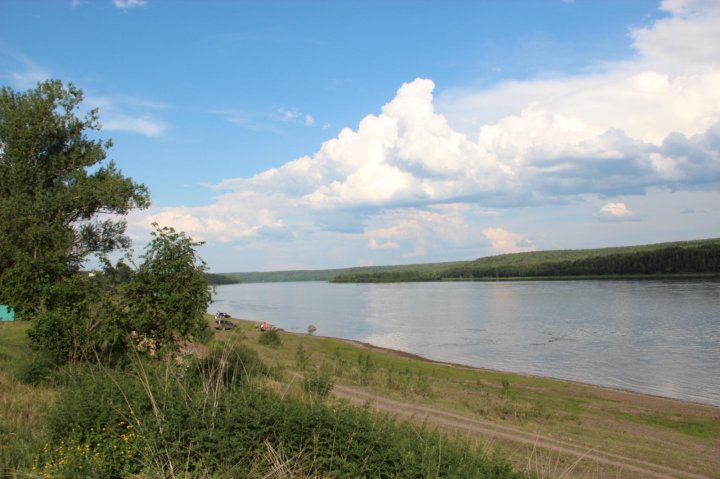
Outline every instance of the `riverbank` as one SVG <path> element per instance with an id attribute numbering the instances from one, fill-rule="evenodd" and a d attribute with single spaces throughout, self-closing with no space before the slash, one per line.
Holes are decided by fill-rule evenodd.
<path id="1" fill-rule="evenodd" d="M 720 356 L 716 339 L 720 333 L 716 311 L 720 282 L 704 281 L 653 281 L 451 282 L 388 284 L 336 284 L 316 282 L 250 284 L 219 286 L 213 307 L 249 319 L 279 324 L 288 331 L 303 332 L 313 323 L 319 334 L 370 342 L 376 345 L 427 356 L 434 360 L 563 379 L 720 406 L 720 377 L 716 374 Z"/>
<path id="2" fill-rule="evenodd" d="M 358 403 L 369 398 L 383 398 L 383 403 L 397 405 L 378 409 L 399 414 L 414 410 L 416 419 L 427 421 L 446 431 L 465 434 L 481 442 L 489 442 L 500 448 L 519 465 L 533 456 L 535 461 L 562 471 L 572 467 L 578 477 L 720 477 L 720 408 L 673 399 L 536 376 L 522 375 L 433 361 L 411 354 L 349 340 L 295 333 L 280 332 L 281 345 L 275 348 L 254 346 L 265 360 L 283 372 L 286 379 L 278 388 L 291 388 L 297 377 L 315 371 L 326 371 L 347 399 L 347 390 L 358 391 Z M 239 327 L 235 331 L 218 333 L 219 340 L 255 344 L 262 333 L 256 332 L 252 321 L 238 321 Z M 454 415 L 464 420 L 437 422 L 417 414 L 418 408 Z M 646 463 L 647 474 L 634 469 L 620 466 L 612 461 L 628 465 Z M 485 424 L 471 429 L 457 426 L 462 423 Z M 499 428 L 510 428 L 514 433 L 499 435 Z M 528 443 L 529 437 L 538 438 L 535 447 Z M 562 452 L 557 444 L 565 444 L 570 452 Z"/>
<path id="3" fill-rule="evenodd" d="M 523 373 L 512 371 L 505 371 L 474 366 L 458 363 L 434 360 L 423 356 L 395 349 L 382 347 L 361 341 L 325 336 L 316 336 L 330 340 L 342 340 L 366 349 L 378 351 L 417 361 L 446 366 L 496 374 L 510 374 L 520 376 L 563 382 L 573 385 L 596 389 L 603 392 L 609 396 L 615 396 L 614 400 L 621 401 L 628 400 L 633 397 L 643 401 L 648 401 L 652 400 L 676 402 L 680 404 L 689 404 L 717 409 L 720 413 L 720 406 L 716 406 L 711 404 L 706 404 L 701 401 L 693 401 L 652 394 L 644 393 L 627 389 L 609 387 L 586 382 L 533 374 Z M 290 334 L 300 334 L 298 333 L 287 333 Z"/>

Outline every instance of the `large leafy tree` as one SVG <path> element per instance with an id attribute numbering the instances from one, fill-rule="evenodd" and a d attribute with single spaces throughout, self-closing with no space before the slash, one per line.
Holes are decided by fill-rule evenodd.
<path id="1" fill-rule="evenodd" d="M 146 187 L 123 175 L 112 161 L 105 162 L 111 142 L 91 138 L 89 134 L 100 129 L 97 110 L 92 110 L 80 117 L 83 92 L 71 84 L 65 86 L 58 80 L 48 80 L 25 92 L 17 92 L 7 87 L 0 88 L 0 302 L 14 306 L 21 318 L 67 306 L 65 294 L 53 294 L 64 281 L 72 280 L 88 256 L 94 253 L 102 254 L 129 246 L 129 240 L 125 234 L 126 224 L 123 218 L 133 208 L 146 208 L 149 204 L 149 195 Z M 54 297 L 66 304 L 54 305 Z"/>

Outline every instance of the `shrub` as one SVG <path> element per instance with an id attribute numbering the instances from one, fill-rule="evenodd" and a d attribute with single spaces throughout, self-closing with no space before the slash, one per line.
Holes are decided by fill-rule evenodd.
<path id="1" fill-rule="evenodd" d="M 48 354 L 36 353 L 28 357 L 27 360 L 20 365 L 17 372 L 17 377 L 22 383 L 36 386 L 42 384 L 49 384 L 54 382 L 56 375 L 58 365 Z"/>
<path id="2" fill-rule="evenodd" d="M 195 242 L 184 233 L 176 231 L 172 228 L 160 228 L 155 224 L 156 230 L 152 233 L 153 239 L 146 247 L 142 263 L 128 284 L 127 291 L 133 331 L 159 341 L 161 346 L 175 348 L 177 338 L 192 336 L 198 339 L 209 339 L 209 326 L 203 317 L 211 300 L 211 292 L 205 272 L 207 268 L 205 262 L 196 254 L 195 247 L 204 243 Z"/>
<path id="3" fill-rule="evenodd" d="M 50 443 L 44 447 L 35 471 L 44 477 L 63 478 L 91 477 L 101 479 L 123 478 L 141 471 L 145 439 L 136 430 L 139 419 L 147 417 L 151 408 L 140 382 L 135 378 L 110 370 L 87 366 L 75 384 L 65 389 L 48 413 L 46 421 Z"/>
<path id="4" fill-rule="evenodd" d="M 319 372 L 314 371 L 305 375 L 303 382 L 303 387 L 304 391 L 318 396 L 323 398 L 328 396 L 334 385 L 331 375 L 327 371 L 323 370 Z"/>
<path id="5" fill-rule="evenodd" d="M 262 345 L 273 347 L 278 347 L 282 344 L 279 333 L 275 330 L 271 330 L 261 333 L 258 339 L 258 343 Z"/>
<path id="6" fill-rule="evenodd" d="M 501 381 L 502 390 L 501 393 L 504 396 L 511 396 L 512 392 L 510 383 L 508 379 L 506 378 L 502 378 Z"/>
<path id="7" fill-rule="evenodd" d="M 91 431 L 98 431 L 121 422 L 130 423 L 134 421 L 133 415 L 140 416 L 150 409 L 142 384 L 135 377 L 112 370 L 104 370 L 87 365 L 73 384 L 68 386 L 49 410 L 46 420 L 50 440 L 55 444 L 76 435 L 74 441 L 83 442 Z"/>
<path id="8" fill-rule="evenodd" d="M 310 360 L 310 355 L 306 352 L 304 347 L 303 347 L 302 343 L 299 343 L 296 350 L 295 357 L 295 363 L 298 369 L 302 371 L 306 370 L 309 364 Z"/>
<path id="9" fill-rule="evenodd" d="M 228 387 L 241 384 L 247 377 L 266 376 L 271 374 L 270 368 L 262 362 L 257 352 L 244 345 L 241 344 L 219 350 L 213 350 L 204 358 L 197 359 L 193 373 L 203 383 L 221 382 L 223 386 Z"/>

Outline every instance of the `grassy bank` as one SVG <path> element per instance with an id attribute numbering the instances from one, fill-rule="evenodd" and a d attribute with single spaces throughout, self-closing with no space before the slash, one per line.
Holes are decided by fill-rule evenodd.
<path id="1" fill-rule="evenodd" d="M 50 386 L 34 386 L 22 383 L 18 378 L 24 373 L 24 369 L 29 357 L 26 341 L 26 332 L 29 325 L 24 323 L 0 323 L 0 459 L 0 477 L 6 477 L 7 470 L 32 464 L 44 440 L 44 429 L 43 416 L 57 396 L 57 389 Z"/>
<path id="2" fill-rule="evenodd" d="M 255 350 L 282 350 L 282 336 L 264 334 L 265 346 L 247 341 L 241 331 L 217 334 L 222 341 L 211 342 L 207 347 L 196 345 L 196 355 L 177 356 L 164 361 L 137 356 L 127 367 L 110 369 L 94 364 L 80 364 L 68 369 L 43 369 L 48 377 L 34 379 L 52 386 L 22 385 L 17 378 L 28 378 L 29 353 L 22 322 L 0 327 L 0 355 L 2 359 L 3 407 L 0 422 L 3 426 L 0 448 L 0 477 L 93 478 L 139 477 L 148 478 L 282 478 L 311 477 L 344 478 L 367 477 L 484 477 L 520 479 L 528 476 L 513 470 L 504 459 L 488 453 L 473 443 L 341 402 L 328 401 L 327 394 L 333 383 L 325 373 L 307 374 L 305 380 L 295 381 L 296 376 L 271 357 L 264 362 Z M 34 399 L 42 391 L 48 392 L 40 402 Z"/>

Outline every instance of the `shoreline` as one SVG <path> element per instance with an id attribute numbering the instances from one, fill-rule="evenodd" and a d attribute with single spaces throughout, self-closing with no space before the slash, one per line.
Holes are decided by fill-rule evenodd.
<path id="1" fill-rule="evenodd" d="M 523 377 L 555 381 L 588 388 L 595 390 L 601 393 L 608 393 L 612 395 L 632 397 L 637 400 L 643 399 L 691 406 L 704 407 L 720 411 L 720 405 L 711 404 L 636 391 L 573 380 L 520 372 L 500 370 L 451 362 L 435 360 L 413 353 L 375 345 L 362 341 L 330 336 L 311 335 L 306 333 L 282 331 L 288 334 L 341 341 L 364 348 L 378 351 L 421 362 L 438 365 L 499 374 L 506 374 Z"/>

